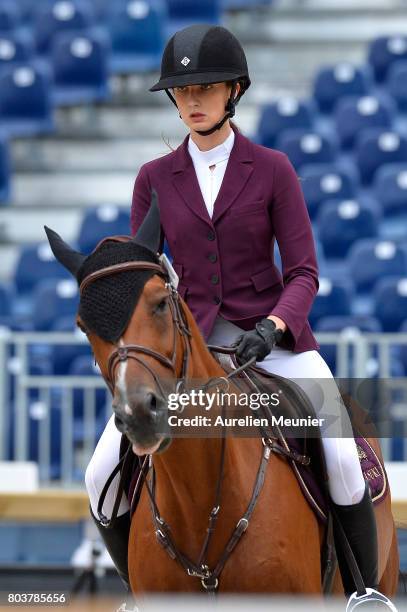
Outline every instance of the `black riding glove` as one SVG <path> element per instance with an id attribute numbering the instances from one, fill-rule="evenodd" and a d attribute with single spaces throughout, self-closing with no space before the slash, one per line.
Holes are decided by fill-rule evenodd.
<path id="1" fill-rule="evenodd" d="M 262 361 L 272 350 L 276 343 L 280 341 L 283 335 L 283 330 L 276 328 L 275 322 L 268 318 L 264 318 L 260 322 L 256 324 L 255 329 L 246 332 L 237 338 L 234 345 L 237 346 L 236 353 L 237 361 L 241 364 L 246 363 L 251 357 L 256 357 L 256 361 Z"/>

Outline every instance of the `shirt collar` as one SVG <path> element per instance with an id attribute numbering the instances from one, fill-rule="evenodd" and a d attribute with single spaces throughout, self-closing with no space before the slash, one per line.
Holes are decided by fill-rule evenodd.
<path id="1" fill-rule="evenodd" d="M 198 162 L 206 166 L 210 166 L 221 162 L 228 159 L 234 143 L 235 138 L 235 134 L 232 129 L 231 132 L 224 142 L 217 146 L 207 151 L 201 151 L 189 135 L 188 144 L 188 150 L 194 162 Z"/>

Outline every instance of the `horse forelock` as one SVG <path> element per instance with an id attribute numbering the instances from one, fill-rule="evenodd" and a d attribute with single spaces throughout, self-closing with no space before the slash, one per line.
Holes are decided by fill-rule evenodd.
<path id="1" fill-rule="evenodd" d="M 118 273 L 98 279 L 87 286 L 81 296 L 78 314 L 88 329 L 102 339 L 109 342 L 117 342 L 126 329 L 147 281 L 154 275 L 154 271 L 146 270 L 133 270 Z M 118 242 L 113 240 L 105 240 L 97 249 L 86 258 L 79 270 L 77 278 L 79 284 L 90 274 L 106 267 L 130 261 L 146 261 L 154 263 L 159 263 L 158 257 L 150 250 L 132 241 L 124 242 Z"/>

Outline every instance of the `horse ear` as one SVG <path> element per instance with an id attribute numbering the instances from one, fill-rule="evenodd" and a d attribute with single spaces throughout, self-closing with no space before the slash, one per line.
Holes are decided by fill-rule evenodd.
<path id="1" fill-rule="evenodd" d="M 56 259 L 76 278 L 79 269 L 86 257 L 82 254 L 76 251 L 63 241 L 63 239 L 54 231 L 46 226 L 44 227 L 51 249 Z"/>
<path id="2" fill-rule="evenodd" d="M 160 214 L 158 204 L 158 196 L 156 191 L 152 188 L 151 197 L 151 204 L 146 216 L 133 240 L 138 244 L 143 246 L 155 253 L 157 253 L 160 245 L 161 233 Z"/>

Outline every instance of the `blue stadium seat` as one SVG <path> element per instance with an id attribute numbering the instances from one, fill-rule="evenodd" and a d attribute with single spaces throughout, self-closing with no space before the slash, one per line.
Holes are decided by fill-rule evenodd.
<path id="1" fill-rule="evenodd" d="M 240 11 L 245 10 L 245 11 L 258 8 L 258 7 L 271 6 L 273 0 L 221 0 L 221 7 L 223 11 Z"/>
<path id="2" fill-rule="evenodd" d="M 367 333 L 380 333 L 382 330 L 380 321 L 376 317 L 363 315 L 350 315 L 346 316 L 326 316 L 318 320 L 315 327 L 315 331 L 322 332 L 343 332 L 355 329 Z"/>
<path id="3" fill-rule="evenodd" d="M 11 173 L 10 169 L 9 148 L 8 142 L 4 138 L 0 137 L 0 205 L 8 202 L 10 198 L 10 179 Z"/>
<path id="4" fill-rule="evenodd" d="M 0 32 L 7 32 L 15 30 L 20 24 L 21 17 L 18 8 L 18 3 L 6 0 L 2 0 L 0 4 Z"/>
<path id="5" fill-rule="evenodd" d="M 42 243 L 37 245 L 22 247 L 20 253 L 16 266 L 14 278 L 16 289 L 19 294 L 29 294 L 41 280 L 52 278 L 57 279 L 70 279 L 71 275 L 65 269 L 55 258 L 48 243 Z"/>
<path id="6" fill-rule="evenodd" d="M 33 297 L 33 320 L 35 329 L 41 331 L 47 331 L 51 329 L 53 324 L 56 319 L 62 316 L 70 316 L 74 317 L 77 311 L 79 299 L 77 283 L 74 279 L 64 280 L 47 279 L 40 282 L 34 290 Z"/>
<path id="7" fill-rule="evenodd" d="M 69 0 L 61 0 L 50 5 L 46 3 L 40 7 L 35 16 L 35 26 L 34 28 L 37 52 L 42 55 L 50 53 L 53 39 L 58 33 L 70 31 L 77 33 L 91 27 L 95 23 L 91 6 L 82 0 L 79 2 L 73 2 Z"/>
<path id="8" fill-rule="evenodd" d="M 61 332 L 70 332 L 83 341 L 79 344 L 60 344 L 52 346 L 52 355 L 51 360 L 53 367 L 53 373 L 56 375 L 66 375 L 69 371 L 76 358 L 85 356 L 91 360 L 91 350 L 86 337 L 76 325 L 74 316 L 70 315 L 55 320 L 50 331 Z"/>
<path id="9" fill-rule="evenodd" d="M 405 274 L 400 276 L 393 276 L 388 278 L 382 278 L 377 284 L 374 289 L 375 309 L 375 315 L 381 322 L 384 332 L 396 332 L 401 331 L 400 329 L 406 318 L 407 308 L 407 269 Z M 393 272 L 396 275 L 397 271 Z"/>
<path id="10" fill-rule="evenodd" d="M 355 200 L 343 200 L 339 202 L 327 201 L 320 209 L 317 218 L 317 222 L 318 236 L 323 246 L 325 257 L 341 258 L 345 257 L 352 244 L 359 239 L 376 237 L 378 234 L 379 219 L 369 207 L 361 205 L 361 203 Z"/>
<path id="11" fill-rule="evenodd" d="M 372 67 L 374 72 L 375 78 L 378 82 L 382 82 L 386 79 L 390 65 L 396 61 L 402 59 L 407 59 L 407 37 L 404 33 L 399 35 L 385 36 L 381 36 L 373 40 L 369 46 L 368 55 L 368 62 Z"/>
<path id="12" fill-rule="evenodd" d="M 23 63 L 29 62 L 33 57 L 33 46 L 30 38 L 19 33 L 0 33 L 0 74 L 3 69 Z"/>
<path id="13" fill-rule="evenodd" d="M 87 210 L 82 221 L 79 233 L 78 241 L 79 249 L 81 252 L 86 254 L 92 252 L 100 240 L 108 236 L 121 235 L 130 235 L 130 214 L 128 210 L 124 210 L 114 205 L 105 205 L 99 207 Z"/>
<path id="14" fill-rule="evenodd" d="M 319 289 L 316 297 L 309 315 L 309 320 L 312 327 L 321 318 L 326 316 L 343 315 L 351 315 L 352 287 L 350 283 L 334 281 L 326 277 L 319 277 Z"/>
<path id="15" fill-rule="evenodd" d="M 392 96 L 396 103 L 400 112 L 404 112 L 407 111 L 407 59 L 403 60 L 399 60 L 393 63 L 390 67 L 388 73 L 386 85 L 388 93 Z"/>
<path id="16" fill-rule="evenodd" d="M 22 137 L 48 133 L 54 131 L 54 126 L 50 88 L 52 83 L 46 73 L 33 65 L 23 65 L 15 68 L 11 68 L 0 75 L 0 123 L 2 131 L 10 137 Z"/>
<path id="17" fill-rule="evenodd" d="M 403 164 L 386 164 L 379 168 L 375 174 L 373 186 L 376 196 L 380 201 L 383 207 L 384 215 L 390 215 L 407 214 L 407 163 Z"/>
<path id="18" fill-rule="evenodd" d="M 99 367 L 95 366 L 93 357 L 90 355 L 83 355 L 75 358 L 70 367 L 68 372 L 69 376 L 88 376 L 101 377 L 101 373 Z M 99 388 L 92 392 L 94 394 L 95 402 L 95 415 L 97 420 L 105 414 L 107 397 L 107 387 Z M 73 396 L 74 416 L 75 420 L 82 420 L 84 416 L 85 400 L 85 394 L 83 389 L 77 388 L 74 391 Z"/>
<path id="19" fill-rule="evenodd" d="M 350 199 L 354 197 L 356 193 L 357 185 L 356 175 L 335 165 L 321 164 L 307 164 L 302 167 L 300 172 L 301 184 L 307 206 L 311 219 L 315 218 L 322 203 L 327 200 L 337 200 Z"/>
<path id="20" fill-rule="evenodd" d="M 407 344 L 404 343 L 400 348 L 400 359 L 403 365 L 404 371 L 404 375 L 407 376 Z M 407 317 L 406 317 L 400 327 L 399 331 L 406 335 L 407 332 Z"/>
<path id="21" fill-rule="evenodd" d="M 55 105 L 73 105 L 105 100 L 110 96 L 108 81 L 108 58 L 109 48 L 107 42 L 96 35 L 84 32 L 80 34 L 62 33 L 54 37 L 51 54 L 54 76 L 54 85 L 52 89 L 52 97 Z"/>
<path id="22" fill-rule="evenodd" d="M 355 160 L 359 169 L 361 180 L 365 185 L 371 183 L 378 168 L 388 163 L 407 162 L 407 138 L 400 133 L 394 131 L 388 131 L 377 128 L 365 128 L 357 137 L 355 149 Z"/>
<path id="23" fill-rule="evenodd" d="M 337 152 L 337 146 L 334 140 L 315 131 L 309 131 L 301 129 L 291 129 L 282 131 L 277 138 L 275 148 L 287 154 L 291 162 L 297 171 L 306 164 L 321 163 L 330 163 L 334 162 Z"/>
<path id="24" fill-rule="evenodd" d="M 274 147 L 277 137 L 283 130 L 296 128 L 311 129 L 315 115 L 315 107 L 312 101 L 305 101 L 299 100 L 294 97 L 285 96 L 274 102 L 266 105 L 262 108 L 257 133 L 257 140 L 259 144 L 270 148 Z"/>
<path id="25" fill-rule="evenodd" d="M 330 316 L 328 315 L 318 320 L 315 325 L 314 331 L 317 333 L 322 332 L 340 334 L 348 336 L 360 333 L 379 333 L 382 331 L 380 322 L 377 318 L 370 316 L 357 315 L 341 316 Z M 336 344 L 321 344 L 320 352 L 332 371 L 336 372 Z"/>
<path id="26" fill-rule="evenodd" d="M 12 300 L 11 288 L 4 283 L 0 283 L 0 318 L 7 317 L 11 314 Z"/>
<path id="27" fill-rule="evenodd" d="M 371 70 L 366 67 L 361 68 L 346 62 L 342 62 L 332 66 L 323 67 L 317 72 L 314 83 L 314 92 L 313 94 L 321 112 L 326 113 L 333 111 L 338 100 L 344 96 L 351 95 L 362 96 L 368 94 L 372 85 L 373 78 Z"/>
<path id="28" fill-rule="evenodd" d="M 49 438 L 50 444 L 50 463 L 51 479 L 59 478 L 61 475 L 61 452 L 62 428 L 61 407 L 59 399 L 52 391 L 51 396 L 49 416 L 50 434 Z M 39 462 L 40 454 L 41 441 L 39 437 L 42 422 L 47 416 L 47 410 L 45 405 L 39 400 L 31 400 L 29 408 L 29 420 L 28 424 L 29 442 L 29 460 Z M 42 474 L 40 469 L 40 477 L 46 478 L 46 474 Z"/>
<path id="29" fill-rule="evenodd" d="M 166 25 L 167 32 L 167 36 L 172 35 L 175 31 L 192 24 L 198 23 L 219 24 L 221 17 L 221 0 L 202 0 L 198 2 L 195 0 L 167 0 L 168 14 L 168 21 Z"/>
<path id="30" fill-rule="evenodd" d="M 30 345 L 28 352 L 28 371 L 30 376 L 50 376 L 52 373 L 52 366 L 49 357 L 50 352 L 48 346 L 42 345 Z M 16 354 L 15 346 L 11 346 L 11 355 L 7 364 L 7 369 L 10 376 L 9 395 L 9 407 L 14 417 L 13 403 L 16 398 L 17 383 L 16 376 L 21 372 L 21 363 L 20 359 Z M 27 390 L 27 395 L 31 402 L 39 399 L 40 393 L 40 389 L 34 387 Z M 11 432 L 10 436 L 9 451 L 11 457 L 13 453 L 13 436 Z M 11 422 L 9 427 L 13 428 L 13 422 Z"/>
<path id="31" fill-rule="evenodd" d="M 124 74 L 135 72 L 146 72 L 159 69 L 164 43 L 164 17 L 161 10 L 145 0 L 130 0 L 109 14 L 108 23 L 112 45 L 112 51 L 109 61 L 109 66 L 112 73 Z"/>
<path id="32" fill-rule="evenodd" d="M 405 251 L 393 241 L 386 240 L 370 239 L 360 239 L 352 245 L 349 251 L 347 259 L 348 268 L 352 279 L 358 292 L 366 292 L 371 291 L 376 283 L 384 277 L 392 275 L 402 275 L 407 274 L 407 255 Z"/>
<path id="33" fill-rule="evenodd" d="M 391 98 L 381 95 L 381 97 L 370 95 L 361 97 L 353 96 L 347 96 L 339 100 L 335 108 L 334 117 L 336 130 L 342 147 L 346 149 L 353 147 L 357 134 L 363 129 L 371 127 L 391 128 L 392 124 L 392 118 L 396 111 L 396 106 Z"/>

